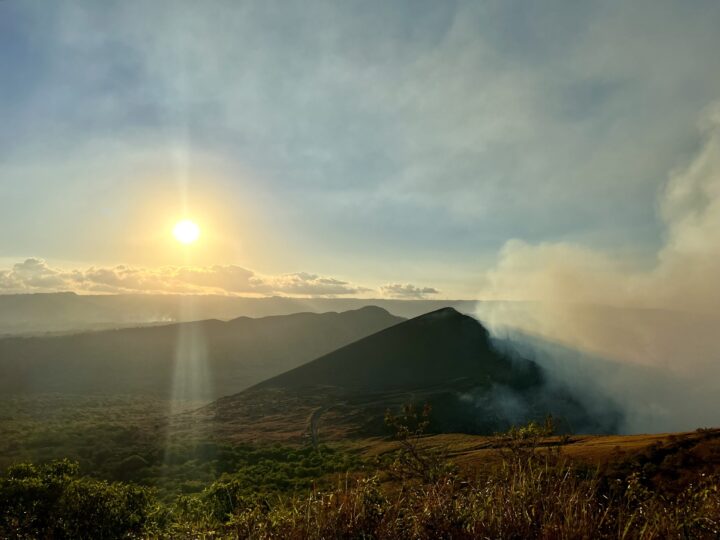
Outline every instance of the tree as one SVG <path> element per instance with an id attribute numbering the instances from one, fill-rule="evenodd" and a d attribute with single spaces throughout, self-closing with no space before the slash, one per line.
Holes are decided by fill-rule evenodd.
<path id="1" fill-rule="evenodd" d="M 396 416 L 388 409 L 385 415 L 385 424 L 393 430 L 394 438 L 399 442 L 400 446 L 388 468 L 388 472 L 394 477 L 400 480 L 415 478 L 429 483 L 454 472 L 454 466 L 448 462 L 446 453 L 442 449 L 424 447 L 421 442 L 430 423 L 431 405 L 425 404 L 420 412 L 414 404 L 407 404 L 403 406 L 401 414 Z"/>

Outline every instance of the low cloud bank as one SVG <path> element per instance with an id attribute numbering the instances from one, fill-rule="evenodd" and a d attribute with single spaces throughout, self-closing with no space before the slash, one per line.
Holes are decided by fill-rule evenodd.
<path id="1" fill-rule="evenodd" d="M 665 228 L 664 241 L 651 266 L 645 268 L 621 255 L 567 243 L 530 244 L 516 239 L 505 244 L 496 267 L 486 274 L 480 297 L 519 301 L 479 304 L 476 315 L 499 336 L 515 340 L 563 379 L 577 386 L 596 387 L 625 406 L 627 414 L 625 431 L 653 431 L 691 429 L 705 425 L 720 425 L 720 341 L 717 336 L 720 318 L 720 107 L 716 107 L 704 121 L 705 144 L 689 165 L 671 175 L 659 198 L 659 209 Z"/>
<path id="2" fill-rule="evenodd" d="M 376 290 L 331 277 L 304 272 L 275 275 L 263 275 L 236 265 L 216 265 L 200 267 L 169 266 L 157 268 L 146 268 L 123 265 L 66 270 L 53 267 L 40 258 L 29 258 L 5 270 L 0 269 L 0 293 L 56 292 L 63 291 L 118 294 L 122 293 L 256 295 L 262 296 L 277 295 L 322 297 L 351 296 L 375 293 L 391 298 L 421 299 L 440 292 L 433 287 L 421 287 L 411 284 L 391 284 L 382 286 Z"/>
<path id="3" fill-rule="evenodd" d="M 180 293 L 203 294 L 254 294 L 263 295 L 282 294 L 304 296 L 335 296 L 359 294 L 370 290 L 342 280 L 303 272 L 273 276 L 261 275 L 242 267 L 234 265 L 215 265 L 203 267 L 181 267 L 171 266 L 156 268 L 145 268 L 120 265 L 112 267 L 93 267 L 83 270 L 77 269 L 67 270 L 51 267 L 43 259 L 30 258 L 6 270 L 0 270 L 0 292 L 46 292 L 63 290 L 81 292 L 108 293 Z"/>

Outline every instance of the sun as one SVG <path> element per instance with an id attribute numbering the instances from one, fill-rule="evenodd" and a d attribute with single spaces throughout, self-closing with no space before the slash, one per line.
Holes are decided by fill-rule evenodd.
<path id="1" fill-rule="evenodd" d="M 177 222 L 173 229 L 173 235 L 180 243 L 188 245 L 193 243 L 200 237 L 200 228 L 196 223 L 188 219 L 185 219 Z"/>

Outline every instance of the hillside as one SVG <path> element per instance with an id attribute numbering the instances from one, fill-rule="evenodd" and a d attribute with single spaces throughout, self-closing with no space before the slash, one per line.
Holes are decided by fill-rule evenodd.
<path id="1" fill-rule="evenodd" d="M 181 360 L 198 364 L 208 380 L 198 399 L 210 399 L 236 392 L 274 375 L 295 367 L 316 357 L 402 321 L 381 308 L 366 307 L 361 309 L 342 313 L 303 313 L 254 319 L 243 317 L 226 322 L 214 320 L 140 328 L 133 328 L 50 337 L 19 337 L 0 339 L 0 392 L 11 394 L 52 392 L 82 394 L 145 394 L 170 398 L 177 363 Z"/>
<path id="2" fill-rule="evenodd" d="M 591 416 L 582 403 L 573 393 L 549 380 L 538 365 L 530 361 L 506 356 L 492 346 L 486 329 L 477 321 L 449 307 L 407 321 L 381 331 L 257 385 L 243 392 L 217 401 L 194 415 L 211 424 L 215 434 L 232 439 L 252 438 L 273 440 L 328 439 L 381 435 L 385 432 L 382 420 L 385 411 L 409 402 L 429 403 L 433 406 L 432 429 L 442 432 L 490 433 L 533 419 L 542 419 L 548 414 L 555 415 L 563 430 L 579 432 L 611 432 L 615 427 L 620 415 L 608 404 L 602 410 L 604 414 Z"/>
<path id="3" fill-rule="evenodd" d="M 487 330 L 473 318 L 461 314 L 452 308 L 443 308 L 379 332 L 262 383 L 257 387 L 301 388 L 311 386 L 331 386 L 354 390 L 374 391 L 396 389 L 411 390 L 450 383 L 461 386 L 473 387 L 491 382 L 506 385 L 513 388 L 524 388 L 542 383 L 542 376 L 537 366 L 529 362 L 513 363 L 492 348 Z"/>

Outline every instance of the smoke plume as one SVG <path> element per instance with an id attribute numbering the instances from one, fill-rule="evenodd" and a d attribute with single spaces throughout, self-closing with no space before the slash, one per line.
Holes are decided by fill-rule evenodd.
<path id="1" fill-rule="evenodd" d="M 720 424 L 720 343 L 718 336 L 720 297 L 720 107 L 714 108 L 703 124 L 705 143 L 689 165 L 671 174 L 659 195 L 658 207 L 664 230 L 663 242 L 650 265 L 623 255 L 567 243 L 543 243 L 534 245 L 514 239 L 503 247 L 497 266 L 487 273 L 480 297 L 511 301 L 478 303 L 477 316 L 497 334 L 522 344 L 525 354 L 531 354 L 565 382 L 607 394 L 626 407 L 625 431 L 679 430 Z"/>

